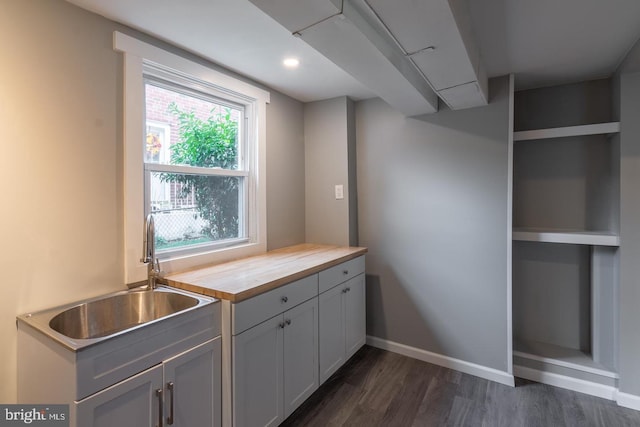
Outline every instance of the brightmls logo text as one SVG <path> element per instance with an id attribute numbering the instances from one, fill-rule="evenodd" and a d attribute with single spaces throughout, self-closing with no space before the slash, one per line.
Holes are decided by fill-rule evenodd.
<path id="1" fill-rule="evenodd" d="M 26 425 L 32 425 L 42 427 L 47 427 L 51 426 L 60 427 L 69 427 L 69 405 L 0 405 L 0 427 Z"/>

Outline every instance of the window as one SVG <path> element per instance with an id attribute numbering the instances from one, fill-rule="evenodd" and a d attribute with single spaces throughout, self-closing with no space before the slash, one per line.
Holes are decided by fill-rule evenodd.
<path id="1" fill-rule="evenodd" d="M 144 219 L 149 212 L 154 215 L 156 235 L 156 254 L 162 263 L 162 270 L 169 272 L 260 253 L 266 251 L 266 207 L 264 189 L 264 162 L 265 108 L 270 94 L 258 88 L 214 70 L 116 32 L 114 36 L 114 49 L 124 53 L 125 72 L 124 77 L 124 151 L 125 283 L 145 280 L 146 268 L 141 262 Z"/>
<path id="2" fill-rule="evenodd" d="M 172 83 L 154 78 L 151 67 L 145 75 L 145 101 L 146 133 L 144 141 L 145 183 L 145 214 L 154 213 L 157 252 L 160 257 L 167 254 L 196 252 L 208 247 L 213 248 L 247 242 L 247 221 L 249 217 L 248 184 L 249 170 L 246 157 L 248 143 L 244 129 L 245 107 L 216 97 L 212 93 L 196 91 L 176 83 L 181 78 L 171 75 Z"/>

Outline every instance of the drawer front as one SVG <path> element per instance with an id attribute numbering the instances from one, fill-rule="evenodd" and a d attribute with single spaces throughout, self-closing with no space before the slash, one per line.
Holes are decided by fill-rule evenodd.
<path id="1" fill-rule="evenodd" d="M 88 347 L 76 353 L 77 391 L 75 399 L 79 400 L 96 392 L 112 385 L 176 355 L 180 354 L 209 340 L 220 334 L 221 312 L 220 302 L 216 303 L 151 324 L 93 346 Z"/>
<path id="2" fill-rule="evenodd" d="M 350 260 L 322 271 L 319 274 L 319 292 L 321 293 L 326 291 L 341 283 L 342 283 L 356 276 L 365 272 L 365 256 L 360 256 L 360 257 Z"/>
<path id="3" fill-rule="evenodd" d="M 272 290 L 232 305 L 232 334 L 236 335 L 255 325 L 283 312 L 305 301 L 318 295 L 318 275 L 316 274 L 310 276 Z"/>

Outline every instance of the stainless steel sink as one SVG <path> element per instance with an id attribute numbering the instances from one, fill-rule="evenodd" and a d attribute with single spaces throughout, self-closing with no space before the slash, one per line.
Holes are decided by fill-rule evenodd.
<path id="1" fill-rule="evenodd" d="M 150 323 L 179 314 L 216 301 L 215 299 L 196 294 L 161 286 L 153 290 L 132 290 L 115 293 L 65 306 L 39 312 L 18 316 L 19 319 L 60 342 L 68 348 L 75 350 L 136 329 Z"/>
<path id="2" fill-rule="evenodd" d="M 99 338 L 182 311 L 198 304 L 198 299 L 187 295 L 170 292 L 164 292 L 145 290 L 110 296 L 96 301 L 86 302 L 61 312 L 51 319 L 49 326 L 54 330 L 70 338 L 81 339 Z"/>

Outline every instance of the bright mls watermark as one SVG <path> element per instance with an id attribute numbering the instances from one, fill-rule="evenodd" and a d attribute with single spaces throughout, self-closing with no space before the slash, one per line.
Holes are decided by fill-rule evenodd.
<path id="1" fill-rule="evenodd" d="M 29 425 L 44 427 L 69 427 L 69 405 L 0 405 L 0 427 L 10 426 Z"/>

